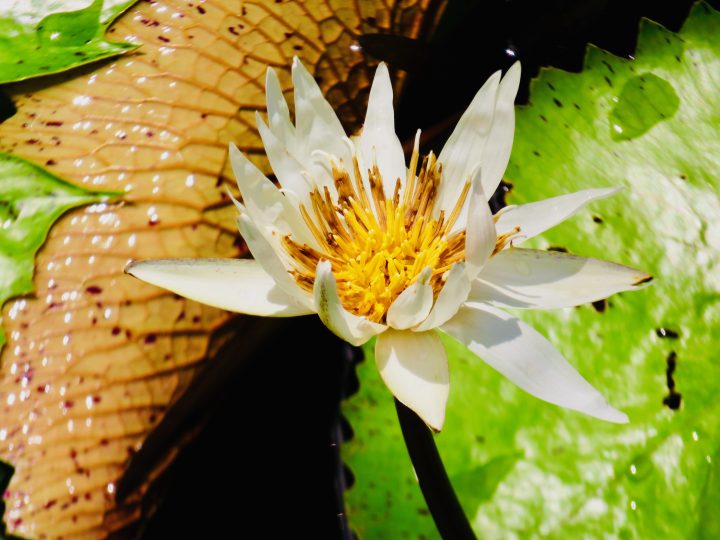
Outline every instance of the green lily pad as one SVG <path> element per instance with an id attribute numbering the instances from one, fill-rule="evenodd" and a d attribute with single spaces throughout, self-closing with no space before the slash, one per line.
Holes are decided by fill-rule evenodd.
<path id="1" fill-rule="evenodd" d="M 75 207 L 103 200 L 111 193 L 93 193 L 68 183 L 42 168 L 16 156 L 0 153 L 0 307 L 9 298 L 33 292 L 33 279 L 35 253 L 43 243 L 52 224 L 66 211 Z M 0 325 L 0 349 L 4 341 L 4 335 Z"/>
<path id="2" fill-rule="evenodd" d="M 590 46 L 581 74 L 546 68 L 532 84 L 530 105 L 519 108 L 515 145 L 507 177 L 515 185 L 507 203 L 520 204 L 586 188 L 624 185 L 625 190 L 611 199 L 600 201 L 531 243 L 535 248 L 552 247 L 624 263 L 650 271 L 657 279 L 643 291 L 615 295 L 606 302 L 567 310 L 522 312 L 520 316 L 549 338 L 589 381 L 630 417 L 630 424 L 617 426 L 555 407 L 528 396 L 448 337 L 445 341 L 450 356 L 451 386 L 446 425 L 436 439 L 450 476 L 478 536 L 485 539 L 584 538 L 718 538 L 720 498 L 720 362 L 716 359 L 720 344 L 720 46 L 720 14 L 702 2 L 696 5 L 678 35 L 648 21 L 642 22 L 635 60 L 622 59 Z M 343 454 L 357 481 L 346 494 L 350 523 L 362 539 L 437 538 L 417 485 L 394 414 L 392 398 L 379 379 L 369 344 L 365 362 L 359 367 L 360 391 L 343 406 L 355 433 Z"/>
<path id="3" fill-rule="evenodd" d="M 95 0 L 85 7 L 73 11 L 69 10 L 82 4 L 77 1 L 63 2 L 56 0 L 15 0 L 0 8 L 0 84 L 56 73 L 133 50 L 138 46 L 128 43 L 111 43 L 104 38 L 107 26 L 138 0 Z"/>

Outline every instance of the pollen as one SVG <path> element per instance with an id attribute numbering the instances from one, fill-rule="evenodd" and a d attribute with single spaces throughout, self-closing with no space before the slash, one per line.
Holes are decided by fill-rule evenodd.
<path id="1" fill-rule="evenodd" d="M 447 271 L 455 264 L 465 260 L 465 230 L 451 232 L 467 198 L 471 185 L 468 179 L 450 214 L 446 216 L 443 211 L 433 214 L 442 176 L 442 166 L 431 153 L 424 157 L 418 174 L 419 151 L 416 141 L 406 179 L 397 178 L 392 198 L 386 196 L 380 171 L 376 163 L 363 179 L 357 157 L 353 158 L 352 171 L 348 171 L 338 161 L 332 160 L 332 171 L 337 197 L 335 202 L 327 186 L 311 190 L 308 204 L 299 206 L 302 216 L 320 249 L 298 242 L 289 235 L 283 238 L 283 245 L 295 263 L 292 275 L 302 288 L 312 292 L 318 261 L 330 260 L 342 305 L 350 312 L 376 322 L 384 322 L 387 311 L 392 303 L 406 288 L 414 283 L 425 268 L 431 268 L 430 284 L 436 297 L 442 288 Z M 498 239 L 497 252 L 510 240 L 511 234 Z"/>

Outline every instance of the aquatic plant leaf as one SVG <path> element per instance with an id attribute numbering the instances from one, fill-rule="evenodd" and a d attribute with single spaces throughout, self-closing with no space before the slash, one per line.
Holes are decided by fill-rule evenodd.
<path id="1" fill-rule="evenodd" d="M 33 291 L 34 255 L 44 241 L 51 226 L 63 213 L 72 208 L 100 200 L 103 196 L 65 182 L 48 171 L 21 158 L 0 151 L 0 306 L 12 297 L 28 294 Z M 0 351 L 4 343 L 4 334 L 0 327 Z"/>
<path id="2" fill-rule="evenodd" d="M 90 3 L 50 1 L 14 0 L 0 7 L 0 84 L 23 80 L 29 78 L 61 72 L 79 66 L 121 54 L 134 49 L 138 46 L 128 42 L 110 42 L 105 39 L 105 33 L 109 24 L 138 0 L 94 0 Z"/>
<path id="3" fill-rule="evenodd" d="M 416 36 L 425 13 L 427 1 L 385 2 L 325 1 L 155 0 L 134 5 L 108 29 L 108 39 L 142 45 L 136 52 L 54 77 L 8 85 L 18 113 L 0 124 L 0 150 L 25 158 L 84 188 L 125 193 L 111 204 L 72 210 L 57 221 L 35 259 L 34 297 L 9 300 L 2 310 L 7 342 L 0 358 L 0 456 L 17 469 L 6 494 L 8 532 L 33 539 L 131 537 L 153 506 L 146 494 L 160 471 L 170 463 L 189 436 L 185 418 L 173 415 L 185 399 L 195 399 L 188 389 L 213 362 L 205 362 L 232 338 L 241 355 L 257 332 L 237 330 L 249 320 L 233 321 L 228 313 L 181 299 L 122 274 L 130 259 L 169 257 L 234 257 L 246 252 L 236 233 L 235 210 L 226 194 L 236 184 L 225 157 L 231 140 L 264 167 L 261 143 L 255 129 L 255 110 L 263 111 L 266 66 L 275 65 L 284 91 L 291 98 L 290 65 L 297 54 L 316 77 L 350 131 L 358 127 L 374 68 L 355 45 L 360 36 L 373 31 Z"/>
<path id="4" fill-rule="evenodd" d="M 518 110 L 517 135 L 507 178 L 514 186 L 507 203 L 525 203 L 589 187 L 626 186 L 618 196 L 597 203 L 534 241 L 534 246 L 599 257 L 646 269 L 657 277 L 650 287 L 579 308 L 544 312 L 524 312 L 519 315 L 548 337 L 596 387 L 631 418 L 625 426 L 604 423 L 539 401 L 527 395 L 448 338 L 451 384 L 446 425 L 436 439 L 460 499 L 480 539 L 590 538 L 715 538 L 718 532 L 720 428 L 720 364 L 717 360 L 720 317 L 720 103 L 720 14 L 701 2 L 695 6 L 678 35 L 648 21 L 642 22 L 635 60 L 621 59 L 590 46 L 582 73 L 545 69 L 531 87 L 531 104 Z M 396 424 L 391 395 L 381 386 L 368 345 L 366 361 L 359 367 L 360 392 L 344 406 L 355 435 L 344 454 L 357 482 L 346 494 L 351 525 L 363 539 L 437 537 L 416 482 Z M 469 483 L 463 479 L 479 467 L 488 467 L 499 459 L 506 462 L 492 473 L 499 481 Z"/>

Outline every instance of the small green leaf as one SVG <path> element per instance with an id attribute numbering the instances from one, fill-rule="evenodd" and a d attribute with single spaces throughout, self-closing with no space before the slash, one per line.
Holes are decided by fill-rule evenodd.
<path id="1" fill-rule="evenodd" d="M 631 417 L 628 425 L 612 425 L 529 397 L 450 338 L 444 340 L 449 355 L 451 386 L 445 427 L 435 440 L 478 537 L 485 539 L 668 538 L 718 539 L 720 498 L 720 361 L 720 173 L 720 14 L 702 2 L 696 5 L 678 35 L 648 21 L 642 22 L 635 60 L 624 60 L 590 46 L 581 74 L 545 69 L 531 87 L 531 105 L 518 109 L 515 145 L 507 177 L 514 185 L 508 203 L 522 204 L 586 188 L 625 185 L 623 193 L 599 202 L 532 242 L 535 248 L 562 247 L 573 253 L 616 261 L 649 271 L 657 278 L 648 289 L 612 296 L 605 304 L 564 310 L 523 312 L 518 314 L 551 340 L 573 365 L 615 405 Z M 379 380 L 370 345 L 365 347 L 367 359 L 359 368 L 360 392 L 343 407 L 356 435 L 343 451 L 357 482 L 347 493 L 348 518 L 362 540 L 438 537 L 427 513 L 393 412 L 392 397 Z"/>
<path id="2" fill-rule="evenodd" d="M 66 182 L 42 168 L 13 155 L 0 153 L 0 306 L 11 297 L 30 293 L 33 289 L 34 255 L 44 241 L 49 230 L 54 221 L 70 208 L 99 201 L 109 194 L 89 192 Z M 4 341 L 4 335 L 0 326 L 0 349 Z"/>
<path id="3" fill-rule="evenodd" d="M 29 0 L 17 0 L 0 8 L 0 84 L 7 83 L 60 72 L 135 49 L 136 45 L 128 43 L 113 43 L 105 40 L 105 33 L 109 24 L 138 0 L 94 0 L 92 4 L 75 11 L 67 11 L 78 4 L 75 2 L 43 1 Z"/>

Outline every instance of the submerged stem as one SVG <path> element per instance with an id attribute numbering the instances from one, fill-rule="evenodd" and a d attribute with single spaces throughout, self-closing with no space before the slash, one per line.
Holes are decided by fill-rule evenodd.
<path id="1" fill-rule="evenodd" d="M 451 485 L 436 447 L 433 435 L 431 431 L 418 415 L 395 398 L 397 414 L 407 449 L 417 476 L 421 490 L 439 533 L 444 540 L 476 540 L 474 533 Z"/>

